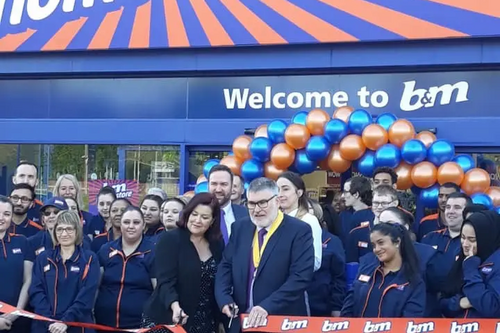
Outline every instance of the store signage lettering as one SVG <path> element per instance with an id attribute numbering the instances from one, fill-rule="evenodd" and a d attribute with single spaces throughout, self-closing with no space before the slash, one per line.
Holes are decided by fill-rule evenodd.
<path id="1" fill-rule="evenodd" d="M 112 187 L 115 191 L 117 198 L 130 198 L 134 195 L 133 191 L 127 189 L 127 183 L 121 183 L 119 184 L 112 185 Z M 108 186 L 108 183 L 104 183 L 103 186 L 103 187 Z"/>
<path id="2" fill-rule="evenodd" d="M 264 86 L 264 93 L 253 91 L 249 88 L 224 88 L 223 92 L 226 109 L 230 110 L 237 109 L 243 110 L 248 108 L 257 110 L 266 109 L 292 109 L 335 108 L 348 105 L 358 104 L 363 108 L 384 108 L 389 104 L 390 94 L 383 90 L 370 90 L 368 86 L 363 86 L 356 93 L 358 102 L 351 102 L 351 96 L 345 91 L 294 91 L 288 92 L 276 91 L 270 86 Z M 421 88 L 416 80 L 403 82 L 403 92 L 399 99 L 399 106 L 402 111 L 414 111 L 424 108 L 430 108 L 436 105 L 447 105 L 453 103 L 462 103 L 468 101 L 469 82 L 463 81 Z"/>
<path id="3" fill-rule="evenodd" d="M 80 6 L 84 8 L 90 8 L 94 7 L 96 1 L 103 3 L 111 3 L 116 0 L 48 0 L 44 1 L 40 0 L 0 0 L 0 24 L 5 22 L 4 21 L 9 17 L 9 24 L 12 26 L 16 26 L 22 23 L 23 15 L 25 12 L 28 18 L 33 21 L 40 21 L 48 18 L 55 13 L 59 6 L 62 4 L 62 11 L 65 13 L 70 13 L 74 12 L 76 6 Z M 10 17 L 5 9 L 10 8 Z M 12 3 L 12 6 L 8 6 L 9 3 Z M 46 3 L 43 5 L 40 3 Z"/>

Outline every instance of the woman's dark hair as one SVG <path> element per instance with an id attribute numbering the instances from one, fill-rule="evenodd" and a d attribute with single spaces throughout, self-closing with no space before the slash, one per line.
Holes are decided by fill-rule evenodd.
<path id="1" fill-rule="evenodd" d="M 147 194 L 142 200 L 140 205 L 141 207 L 146 200 L 150 200 L 155 201 L 158 205 L 158 209 L 160 209 L 162 204 L 163 204 L 163 199 L 160 197 L 156 195 L 152 194 Z"/>
<path id="2" fill-rule="evenodd" d="M 286 171 L 279 176 L 278 179 L 283 178 L 284 178 L 290 181 L 294 186 L 297 190 L 302 190 L 303 194 L 298 198 L 298 207 L 300 212 L 297 215 L 298 219 L 300 215 L 302 215 L 306 214 L 309 210 L 308 203 L 308 199 L 306 193 L 306 187 L 304 182 L 300 175 L 296 173 L 290 171 Z"/>
<path id="3" fill-rule="evenodd" d="M 140 208 L 136 207 L 132 205 L 129 205 L 124 211 L 121 218 L 123 221 L 123 218 L 127 212 L 138 212 L 140 215 L 143 222 L 144 224 L 144 216 Z"/>
<path id="4" fill-rule="evenodd" d="M 372 228 L 371 233 L 378 232 L 385 236 L 389 236 L 393 243 L 399 243 L 399 249 L 402 259 L 402 265 L 403 273 L 410 283 L 414 282 L 417 278 L 421 276 L 418 256 L 415 250 L 410 234 L 406 228 L 399 224 L 383 223 L 379 223 Z"/>
<path id="5" fill-rule="evenodd" d="M 212 211 L 212 215 L 214 220 L 212 224 L 208 229 L 205 234 L 206 239 L 210 241 L 215 241 L 220 240 L 222 236 L 220 228 L 220 219 L 221 211 L 219 203 L 217 199 L 213 194 L 209 193 L 199 193 L 194 196 L 185 207 L 182 211 L 177 226 L 182 229 L 187 229 L 187 224 L 190 216 L 196 207 L 200 205 L 209 206 Z"/>
<path id="6" fill-rule="evenodd" d="M 99 197 L 102 195 L 111 195 L 113 198 L 114 201 L 116 198 L 116 191 L 110 186 L 105 186 L 100 189 L 96 198 L 97 198 L 97 201 L 99 201 Z"/>
<path id="7" fill-rule="evenodd" d="M 12 213 L 13 211 L 13 205 L 11 201 L 10 201 L 8 197 L 1 195 L 0 196 L 0 203 L 6 203 L 10 205 L 11 209 Z"/>
<path id="8" fill-rule="evenodd" d="M 476 204 L 472 203 L 474 204 L 467 204 L 463 211 L 463 218 L 464 222 L 467 218 L 467 215 L 470 214 L 482 211 L 485 211 L 490 210 L 487 207 L 481 204 Z"/>
<path id="9" fill-rule="evenodd" d="M 367 178 L 359 176 L 355 176 L 350 179 L 350 188 L 349 192 L 353 195 L 357 193 L 359 194 L 359 197 L 362 202 L 370 207 L 372 204 L 373 193 L 372 190 L 372 186 L 370 182 Z"/>
<path id="10" fill-rule="evenodd" d="M 113 200 L 110 206 L 110 211 L 111 209 L 114 205 L 116 203 L 122 201 L 127 203 L 127 207 L 130 206 L 132 206 L 132 204 L 128 199 L 124 198 L 115 198 L 117 199 Z"/>
<path id="11" fill-rule="evenodd" d="M 500 215 L 493 211 L 486 210 L 473 213 L 462 225 L 461 232 L 466 224 L 471 225 L 474 229 L 476 234 L 477 252 L 476 256 L 480 258 L 482 263 L 492 255 L 496 250 L 500 249 Z M 465 258 L 462 248 L 461 249 L 458 258 L 453 265 L 448 275 L 447 283 L 443 287 L 443 292 L 447 297 L 451 297 L 460 293 L 462 293 L 462 288 L 464 283 L 463 276 L 463 270 L 462 265 Z"/>

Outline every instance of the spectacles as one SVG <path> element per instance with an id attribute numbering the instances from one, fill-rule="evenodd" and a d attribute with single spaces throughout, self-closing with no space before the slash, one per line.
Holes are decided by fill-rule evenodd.
<path id="1" fill-rule="evenodd" d="M 256 208 L 256 206 L 257 206 L 262 209 L 264 209 L 268 207 L 270 201 L 278 195 L 273 195 L 273 196 L 266 200 L 262 200 L 257 202 L 248 201 L 247 204 L 247 208 L 250 210 L 252 210 Z"/>
<path id="2" fill-rule="evenodd" d="M 75 228 L 71 227 L 57 227 L 55 230 L 56 234 L 63 234 L 61 233 L 65 232 L 69 235 L 71 235 L 75 233 Z"/>
<path id="3" fill-rule="evenodd" d="M 45 217 L 48 217 L 53 214 L 53 215 L 57 215 L 59 213 L 58 209 L 57 211 L 44 211 L 43 214 Z"/>
<path id="4" fill-rule="evenodd" d="M 372 202 L 372 206 L 375 207 L 382 206 L 380 207 L 385 207 L 391 204 L 394 201 L 388 201 L 390 202 L 384 201 L 386 202 Z"/>
<path id="5" fill-rule="evenodd" d="M 10 196 L 11 201 L 16 202 L 20 201 L 19 200 L 23 203 L 28 203 L 32 201 L 32 199 L 24 196 L 22 197 L 20 197 L 16 195 L 12 196 Z"/>

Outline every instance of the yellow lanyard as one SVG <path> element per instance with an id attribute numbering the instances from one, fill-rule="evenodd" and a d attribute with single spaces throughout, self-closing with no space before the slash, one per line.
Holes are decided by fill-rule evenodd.
<path id="1" fill-rule="evenodd" d="M 284 216 L 282 212 L 278 210 L 278 215 L 271 225 L 270 229 L 265 238 L 261 248 L 259 248 L 258 239 L 258 232 L 256 229 L 254 236 L 252 249 L 253 263 L 256 270 L 260 263 L 261 258 L 267 244 L 269 240 L 281 224 L 283 220 Z"/>

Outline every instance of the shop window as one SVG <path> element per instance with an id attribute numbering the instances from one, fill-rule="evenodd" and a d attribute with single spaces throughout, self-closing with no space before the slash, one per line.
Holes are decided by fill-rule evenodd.
<path id="1" fill-rule="evenodd" d="M 206 161 L 210 159 L 219 159 L 219 160 L 228 155 L 229 151 L 229 146 L 227 150 L 213 151 L 203 151 L 195 150 L 189 151 L 189 165 L 188 182 L 188 186 L 187 190 L 194 190 L 198 177 L 203 174 L 203 166 Z"/>

